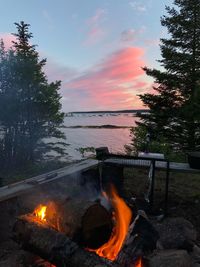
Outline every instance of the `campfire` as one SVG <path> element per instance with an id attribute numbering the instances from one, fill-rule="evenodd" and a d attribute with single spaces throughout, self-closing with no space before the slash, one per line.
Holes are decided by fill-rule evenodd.
<path id="1" fill-rule="evenodd" d="M 46 212 L 47 206 L 43 205 L 40 204 L 34 211 L 33 213 L 40 221 L 45 222 L 46 220 Z"/>
<path id="2" fill-rule="evenodd" d="M 93 251 L 101 257 L 103 257 L 113 261 L 116 259 L 119 252 L 122 246 L 128 232 L 129 226 L 131 221 L 132 213 L 130 209 L 123 200 L 123 199 L 118 196 L 116 191 L 114 187 L 112 185 L 111 189 L 111 193 L 110 198 L 112 205 L 114 209 L 113 215 L 114 225 L 112 233 L 110 238 L 108 242 L 103 245 L 99 248 L 95 250 L 90 250 Z M 109 200 L 109 195 L 108 198 Z"/>
<path id="3" fill-rule="evenodd" d="M 145 216 L 139 215 L 133 220 L 132 211 L 125 202 L 118 194 L 114 186 L 111 186 L 110 191 L 102 194 L 101 198 L 95 201 L 91 201 L 72 199 L 67 199 L 61 202 L 57 201 L 51 201 L 45 205 L 41 204 L 31 213 L 19 217 L 14 227 L 15 239 L 27 248 L 48 260 L 57 267 L 64 266 L 63 262 L 75 267 L 94 266 L 100 264 L 105 266 L 126 267 L 142 267 L 142 254 L 141 245 L 143 241 L 140 236 L 138 229 L 138 221 L 146 221 Z"/>
<path id="4" fill-rule="evenodd" d="M 131 209 L 127 206 L 123 199 L 119 197 L 114 186 L 112 185 L 110 195 L 109 195 L 104 192 L 103 193 L 107 200 L 109 200 L 112 205 L 113 209 L 114 209 L 112 215 L 113 227 L 110 238 L 107 242 L 97 249 L 87 248 L 90 251 L 94 252 L 101 257 L 105 258 L 109 260 L 114 261 L 117 257 L 117 256 L 121 249 L 124 241 L 128 232 L 129 226 L 131 221 L 132 215 Z M 40 204 L 34 211 L 33 214 L 36 218 L 34 219 L 39 220 L 49 226 L 54 228 L 60 232 L 61 227 L 58 222 L 55 224 L 51 223 L 54 221 L 58 221 L 58 217 L 56 211 L 55 205 L 52 201 L 45 206 Z M 50 215 L 53 214 L 54 218 Z"/>

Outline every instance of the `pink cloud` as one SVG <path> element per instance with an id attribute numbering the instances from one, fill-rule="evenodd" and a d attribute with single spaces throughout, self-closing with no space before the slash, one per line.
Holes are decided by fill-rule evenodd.
<path id="1" fill-rule="evenodd" d="M 102 39 L 105 34 L 105 33 L 101 27 L 97 26 L 96 27 L 92 27 L 88 32 L 87 34 L 87 38 L 84 42 L 85 45 L 91 45 L 95 44 L 101 40 L 102 40 Z"/>
<path id="2" fill-rule="evenodd" d="M 128 47 L 112 54 L 112 55 L 101 64 L 98 66 L 101 68 L 100 73 L 104 78 L 104 79 L 111 80 L 117 80 L 117 82 L 124 82 L 129 81 L 144 73 L 143 72 L 141 68 L 144 64 L 142 57 L 144 53 L 143 49 L 139 48 L 132 47 Z"/>
<path id="3" fill-rule="evenodd" d="M 90 87 L 97 84 L 101 81 L 105 87 L 109 86 L 117 86 L 126 82 L 130 82 L 135 80 L 135 79 L 143 74 L 143 71 L 141 67 L 145 65 L 144 61 L 142 57 L 144 53 L 143 49 L 139 48 L 132 47 L 128 47 L 116 52 L 112 54 L 106 59 L 99 64 L 93 67 L 89 72 L 75 80 L 70 83 L 71 88 L 78 88 Z"/>
<path id="4" fill-rule="evenodd" d="M 7 33 L 0 33 L 0 39 L 3 39 L 5 47 L 6 50 L 12 47 L 13 45 L 12 41 L 16 41 L 16 37 L 14 35 Z"/>
<path id="5" fill-rule="evenodd" d="M 102 40 L 106 33 L 102 26 L 102 24 L 105 19 L 106 11 L 103 9 L 97 9 L 94 15 L 87 20 L 86 23 L 87 27 L 88 27 L 86 39 L 84 42 L 85 45 L 92 45 Z"/>
<path id="6" fill-rule="evenodd" d="M 62 66 L 50 57 L 44 53 L 39 53 L 43 55 L 42 56 L 41 58 L 47 58 L 47 62 L 44 68 L 45 73 L 48 77 L 50 82 L 51 81 L 60 80 L 63 82 L 69 81 L 71 79 L 75 78 L 79 73 L 73 68 L 68 67 L 66 66 Z"/>
<path id="7" fill-rule="evenodd" d="M 103 9 L 97 9 L 94 15 L 87 20 L 87 23 L 90 25 L 96 24 L 100 22 L 104 17 L 106 13 L 107 12 Z"/>
<path id="8" fill-rule="evenodd" d="M 117 109 L 138 108 L 143 106 L 138 97 L 137 94 L 150 90 L 150 82 L 145 80 L 144 76 L 144 72 L 141 67 L 145 65 L 144 56 L 144 51 L 142 48 L 134 47 L 129 47 L 120 50 L 110 55 L 104 60 L 89 70 L 85 73 L 79 75 L 79 77 L 63 84 L 62 94 L 63 94 L 65 100 L 63 105 L 73 105 L 73 101 L 75 104 L 75 109 L 83 110 L 100 109 Z"/>

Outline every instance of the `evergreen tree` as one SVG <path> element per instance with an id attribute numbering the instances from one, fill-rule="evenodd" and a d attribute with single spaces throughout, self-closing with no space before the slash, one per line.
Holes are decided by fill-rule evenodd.
<path id="1" fill-rule="evenodd" d="M 15 137 L 15 131 L 14 133 L 15 126 L 17 122 L 17 107 L 16 103 L 17 95 L 17 90 L 15 90 L 15 85 L 13 77 L 15 68 L 15 63 L 16 63 L 14 54 L 13 50 L 5 51 L 3 40 L 1 40 L 0 49 L 0 164 L 1 168 L 6 165 L 6 166 L 10 164 L 10 160 L 12 159 L 13 150 L 13 145 Z"/>
<path id="2" fill-rule="evenodd" d="M 32 162 L 40 159 L 48 152 L 52 150 L 56 151 L 60 155 L 64 154 L 65 141 L 58 142 L 57 139 L 66 139 L 60 128 L 63 122 L 64 115 L 61 111 L 60 97 L 59 90 L 61 82 L 59 81 L 48 83 L 47 78 L 42 69 L 46 63 L 46 59 L 39 60 L 39 55 L 34 45 L 29 44 L 33 34 L 29 33 L 29 24 L 22 22 L 14 24 L 17 26 L 16 40 L 13 44 L 13 49 L 6 52 L 2 44 L 0 48 L 1 63 L 0 98 L 1 105 L 0 110 L 0 117 L 1 129 L 3 133 L 1 141 L 1 147 L 3 157 L 3 161 L 5 166 L 12 163 L 15 167 L 28 162 Z"/>
<path id="3" fill-rule="evenodd" d="M 183 151 L 188 150 L 200 150 L 200 59 L 200 0 L 174 0 L 174 7 L 166 7 L 167 15 L 161 18 L 161 25 L 167 28 L 170 37 L 161 39 L 161 44 L 160 46 L 162 58 L 160 62 L 163 70 L 144 67 L 145 73 L 155 79 L 155 87 L 154 85 L 155 94 L 148 94 L 140 95 L 143 104 L 150 109 L 149 114 L 144 114 L 140 116 L 141 120 L 138 123 L 138 127 L 145 127 L 146 131 L 151 131 L 152 139 L 158 141 L 164 138 L 174 149 Z"/>

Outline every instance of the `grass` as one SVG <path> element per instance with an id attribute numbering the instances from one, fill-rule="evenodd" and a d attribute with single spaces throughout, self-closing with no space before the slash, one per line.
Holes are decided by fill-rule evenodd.
<path id="1" fill-rule="evenodd" d="M 182 173 L 170 172 L 169 194 L 169 198 L 168 205 L 169 216 L 176 217 L 183 217 L 191 221 L 196 228 L 198 233 L 198 242 L 200 245 L 200 174 Z M 124 184 L 125 194 L 127 198 L 134 197 L 143 198 L 147 188 L 147 183 L 148 171 L 143 169 L 129 168 L 124 169 Z M 165 171 L 156 171 L 155 178 L 155 186 L 154 205 L 154 209 L 158 212 L 164 203 L 165 185 Z"/>
<path id="2" fill-rule="evenodd" d="M 171 172 L 170 175 L 169 191 L 169 195 L 171 198 L 175 198 L 180 201 L 191 200 L 195 201 L 200 200 L 200 174 L 183 173 Z M 125 184 L 125 190 L 128 197 L 136 195 L 137 196 L 141 196 L 147 187 L 148 170 L 133 168 L 125 168 L 124 174 L 125 178 L 124 182 Z M 155 176 L 155 197 L 157 193 L 159 195 L 164 194 L 165 190 L 165 171 L 156 171 Z"/>

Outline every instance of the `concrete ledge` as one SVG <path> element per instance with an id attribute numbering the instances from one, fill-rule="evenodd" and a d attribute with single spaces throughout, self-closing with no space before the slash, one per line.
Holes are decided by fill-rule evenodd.
<path id="1" fill-rule="evenodd" d="M 94 167 L 98 165 L 98 160 L 89 159 L 77 163 L 73 163 L 63 168 L 56 170 L 31 178 L 15 183 L 8 185 L 5 186 L 0 188 L 0 202 L 14 197 L 22 194 L 29 190 L 30 190 L 42 184 L 65 177 L 65 175 L 67 180 L 67 176 L 72 174 L 78 172 L 84 171 L 92 167 Z"/>

